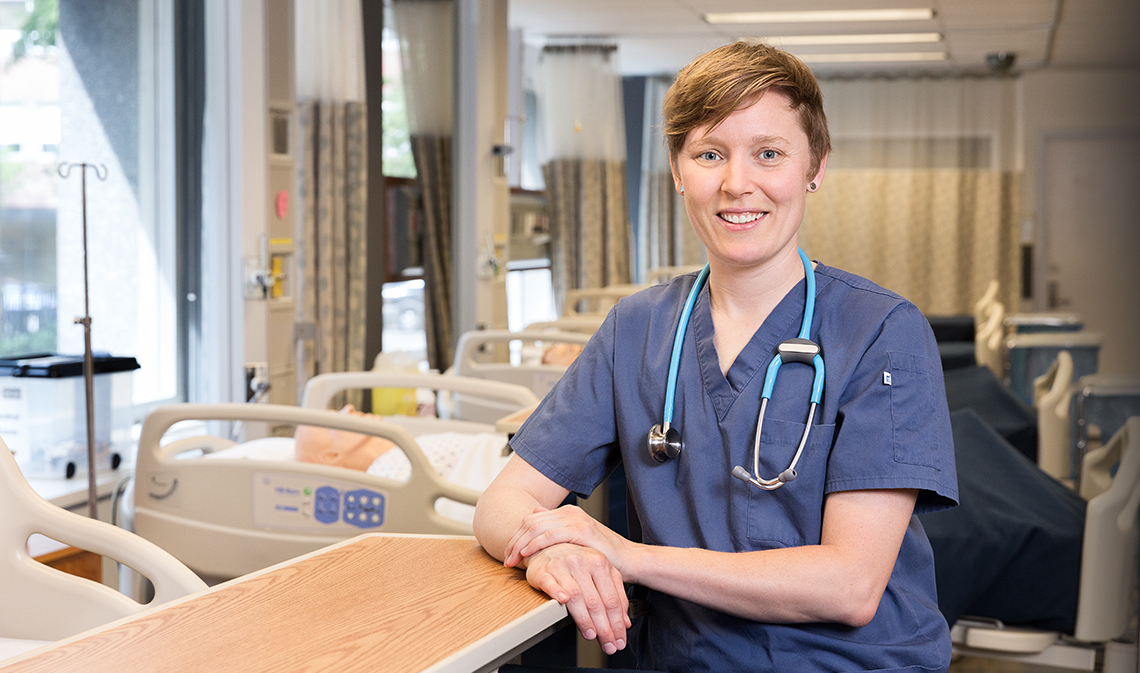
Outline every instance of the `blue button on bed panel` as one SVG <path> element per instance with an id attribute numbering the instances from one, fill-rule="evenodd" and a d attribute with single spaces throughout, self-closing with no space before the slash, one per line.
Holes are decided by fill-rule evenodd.
<path id="1" fill-rule="evenodd" d="M 367 489 L 356 489 L 345 494 L 344 521 L 360 528 L 372 528 L 382 526 L 384 520 L 385 500 L 384 495 Z"/>
<path id="2" fill-rule="evenodd" d="M 315 493 L 314 506 L 314 517 L 316 520 L 327 524 L 336 523 L 340 517 L 340 493 L 337 489 L 330 486 L 324 486 L 317 489 Z"/>

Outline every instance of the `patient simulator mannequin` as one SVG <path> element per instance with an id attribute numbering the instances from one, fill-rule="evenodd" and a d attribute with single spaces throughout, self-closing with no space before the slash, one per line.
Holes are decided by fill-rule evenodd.
<path id="1" fill-rule="evenodd" d="M 298 461 L 348 468 L 399 481 L 407 481 L 411 474 L 411 464 L 394 442 L 385 438 L 329 428 L 299 425 L 294 434 L 296 457 Z M 492 432 L 474 433 L 441 432 L 416 436 L 416 441 L 434 469 L 451 483 L 482 491 L 504 466 L 509 456 L 504 450 L 507 444 L 506 435 Z M 569 366 L 582 350 L 582 345 L 558 342 L 543 349 L 542 364 Z M 347 405 L 339 412 L 364 417 L 383 418 L 356 410 L 353 405 Z"/>
<path id="2" fill-rule="evenodd" d="M 409 481 L 412 471 L 411 462 L 393 441 L 384 438 L 328 428 L 299 425 L 294 434 L 296 457 L 298 461 L 328 465 L 364 471 L 369 474 L 402 482 Z M 482 491 L 502 469 L 509 457 L 504 450 L 508 440 L 505 434 L 494 432 L 470 433 L 441 432 L 417 435 L 415 440 L 433 468 L 451 484 Z M 474 511 L 473 507 L 441 498 L 436 505 L 436 511 L 451 519 L 471 523 Z M 381 417 L 358 411 L 351 405 L 346 405 L 339 413 L 377 418 Z"/>
<path id="3" fill-rule="evenodd" d="M 573 344 L 558 342 L 548 347 L 544 352 L 541 360 L 542 364 L 552 364 L 556 365 L 569 366 L 583 349 L 582 344 Z"/>
<path id="4" fill-rule="evenodd" d="M 297 461 L 336 466 L 365 471 L 382 455 L 396 447 L 395 443 L 386 438 L 327 428 L 301 425 L 297 427 L 294 435 Z M 348 405 L 341 409 L 340 413 L 361 416 L 373 416 L 356 410 L 353 405 Z"/>

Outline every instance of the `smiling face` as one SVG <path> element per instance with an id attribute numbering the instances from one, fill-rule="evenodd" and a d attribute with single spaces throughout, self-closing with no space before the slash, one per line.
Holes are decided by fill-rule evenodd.
<path id="1" fill-rule="evenodd" d="M 820 185 L 826 166 L 826 156 L 814 173 L 808 137 L 786 95 L 770 89 L 751 105 L 737 110 L 715 127 L 701 126 L 689 131 L 679 152 L 670 160 L 677 191 L 682 191 L 691 224 L 708 251 L 710 263 L 716 268 L 761 269 L 775 264 L 793 269 L 799 264 L 796 252 L 798 231 L 803 217 L 810 182 Z"/>

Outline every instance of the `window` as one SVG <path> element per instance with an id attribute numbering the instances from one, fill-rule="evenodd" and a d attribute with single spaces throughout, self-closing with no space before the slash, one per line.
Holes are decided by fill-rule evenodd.
<path id="1" fill-rule="evenodd" d="M 383 308 L 382 351 L 387 354 L 405 353 L 423 369 L 427 368 L 427 339 L 425 327 L 425 305 L 420 252 L 421 241 L 420 222 L 422 208 L 410 140 L 411 135 L 405 99 L 399 40 L 395 32 L 390 3 L 386 2 L 382 47 L 383 169 L 388 208 L 386 218 L 389 257 L 386 261 L 390 279 L 382 286 Z"/>
<path id="2" fill-rule="evenodd" d="M 382 34 L 382 46 L 383 54 L 382 65 L 383 79 L 382 94 L 383 126 L 382 130 L 383 148 L 383 174 L 390 177 L 415 178 L 416 172 L 410 142 L 410 131 L 402 79 L 401 57 L 398 38 L 390 26 L 393 25 L 390 5 L 386 9 L 385 27 Z"/>
<path id="3" fill-rule="evenodd" d="M 0 298 L 0 357 L 50 352 L 82 354 L 84 329 L 73 321 L 85 313 L 83 268 L 85 255 L 94 351 L 135 357 L 141 365 L 133 380 L 134 403 L 146 404 L 179 396 L 173 192 L 174 149 L 173 144 L 172 1 L 107 0 L 95 3 L 82 0 L 0 0 Z M 57 173 L 58 165 L 97 164 L 106 168 L 104 180 L 88 169 L 85 195 L 80 167 L 73 166 L 66 180 Z M 83 247 L 84 199 L 86 203 L 87 249 Z"/>

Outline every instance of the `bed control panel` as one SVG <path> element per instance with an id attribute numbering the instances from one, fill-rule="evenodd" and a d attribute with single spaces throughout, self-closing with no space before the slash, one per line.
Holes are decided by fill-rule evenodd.
<path id="1" fill-rule="evenodd" d="M 385 520 L 386 497 L 384 493 L 361 487 L 357 484 L 322 477 L 317 479 L 292 473 L 256 472 L 253 476 L 254 523 L 259 526 L 279 530 L 308 531 L 351 531 L 381 527 Z"/>

